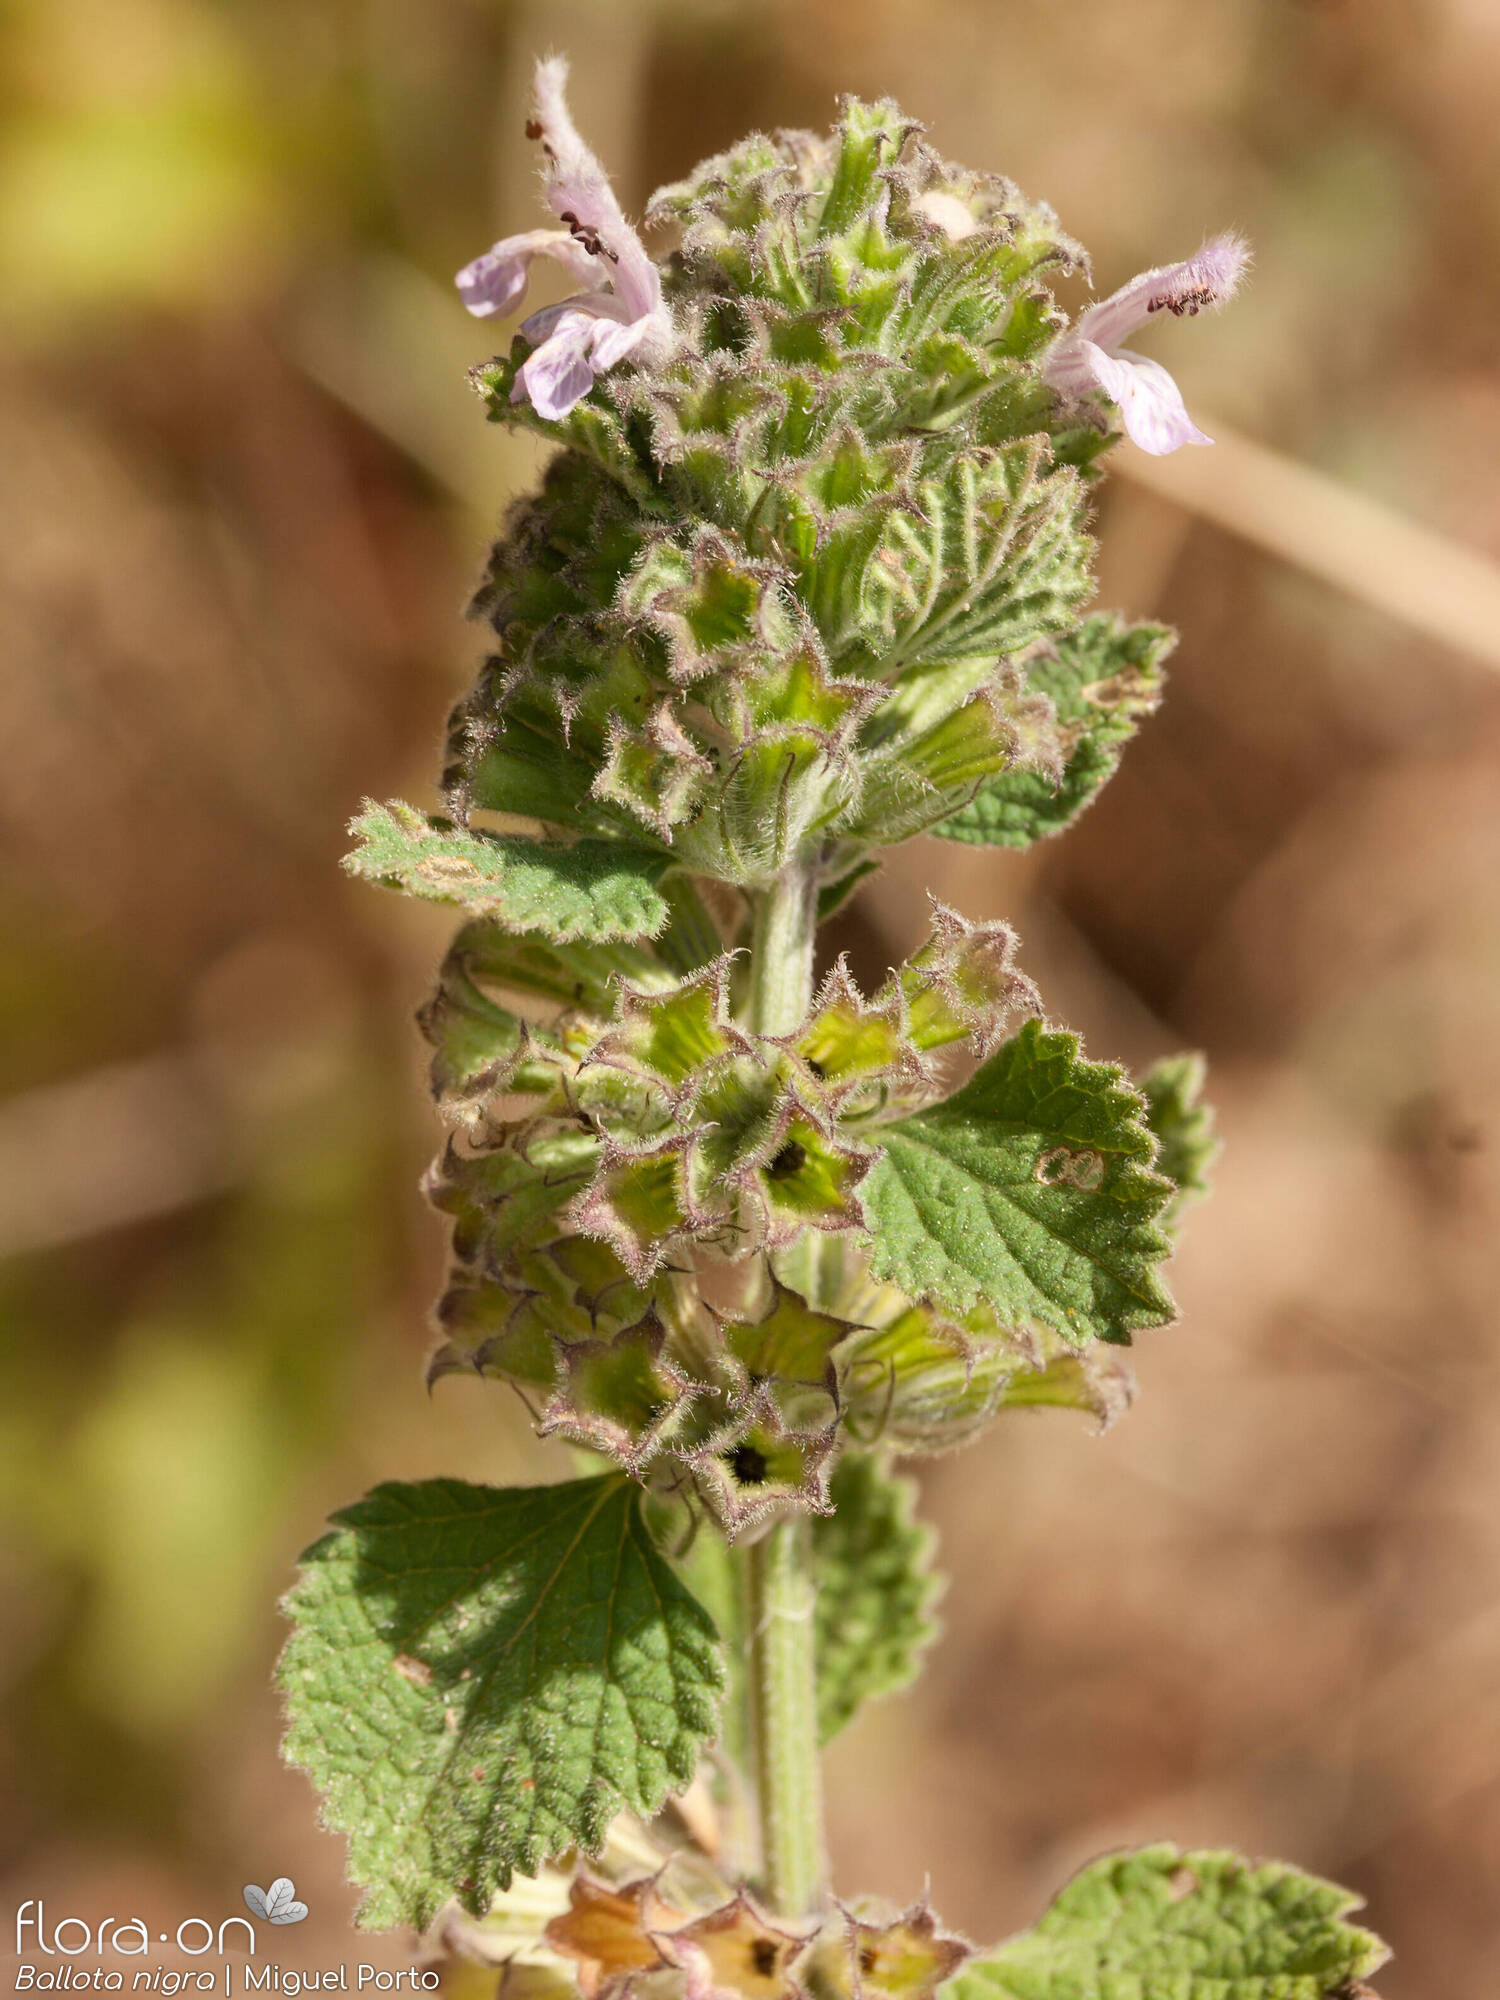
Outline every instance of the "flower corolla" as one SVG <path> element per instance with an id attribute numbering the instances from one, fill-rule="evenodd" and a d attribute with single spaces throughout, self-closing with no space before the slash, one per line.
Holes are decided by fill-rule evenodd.
<path id="1" fill-rule="evenodd" d="M 1140 448 L 1154 455 L 1165 455 L 1187 444 L 1208 444 L 1213 441 L 1192 422 L 1174 378 L 1161 363 L 1125 348 L 1123 343 L 1161 310 L 1180 318 L 1223 303 L 1234 293 L 1249 262 L 1248 247 L 1240 236 L 1228 232 L 1208 241 L 1193 258 L 1143 273 L 1085 313 L 1054 344 L 1043 359 L 1043 379 L 1071 399 L 1099 390 L 1118 406 L 1125 431 Z"/>
<path id="2" fill-rule="evenodd" d="M 534 113 L 527 135 L 541 141 L 546 159 L 546 199 L 566 228 L 532 230 L 503 239 L 458 272 L 455 282 L 470 314 L 483 318 L 507 314 L 519 306 L 527 291 L 532 261 L 540 255 L 560 263 L 584 287 L 576 295 L 532 314 L 519 329 L 535 348 L 518 372 L 511 401 L 530 401 L 542 418 L 560 420 L 588 393 L 598 375 L 628 359 L 659 361 L 671 347 L 672 329 L 656 266 L 621 211 L 601 164 L 576 131 L 564 97 L 568 65 L 559 57 L 538 63 L 534 89 Z"/>

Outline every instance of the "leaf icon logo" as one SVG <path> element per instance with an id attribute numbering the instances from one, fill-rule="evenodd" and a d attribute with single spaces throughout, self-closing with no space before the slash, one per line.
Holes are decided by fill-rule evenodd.
<path id="1" fill-rule="evenodd" d="M 246 1885 L 242 1892 L 245 1903 L 254 1915 L 274 1925 L 283 1925 L 301 1922 L 309 1915 L 307 1905 L 296 1899 L 294 1885 L 290 1878 L 282 1877 L 274 1880 L 267 1891 L 253 1884 Z"/>

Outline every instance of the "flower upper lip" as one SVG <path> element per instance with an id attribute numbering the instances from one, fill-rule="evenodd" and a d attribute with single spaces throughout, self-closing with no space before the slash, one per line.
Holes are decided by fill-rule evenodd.
<path id="1" fill-rule="evenodd" d="M 588 392 L 597 376 L 628 358 L 649 361 L 665 357 L 673 331 L 656 266 L 621 210 L 601 164 L 576 131 L 565 99 L 566 61 L 552 57 L 537 64 L 534 93 L 535 116 L 526 130 L 541 142 L 547 159 L 545 197 L 566 228 L 533 230 L 502 239 L 457 274 L 456 283 L 467 309 L 478 318 L 508 314 L 524 300 L 533 258 L 544 255 L 563 265 L 585 288 L 559 305 L 543 308 L 523 322 L 520 331 L 535 347 L 517 375 L 512 401 L 530 401 L 544 419 L 560 419 Z"/>
<path id="2" fill-rule="evenodd" d="M 1054 343 L 1043 360 L 1043 378 L 1072 400 L 1098 390 L 1118 404 L 1125 429 L 1139 447 L 1157 456 L 1186 445 L 1213 442 L 1191 421 L 1174 378 L 1160 363 L 1126 349 L 1123 343 L 1160 311 L 1188 317 L 1232 297 L 1249 262 L 1245 240 L 1232 232 L 1208 240 L 1192 258 L 1144 272 L 1088 311 Z"/>

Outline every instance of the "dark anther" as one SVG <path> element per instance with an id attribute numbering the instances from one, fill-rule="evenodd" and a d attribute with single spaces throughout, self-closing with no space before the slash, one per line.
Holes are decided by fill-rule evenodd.
<path id="1" fill-rule="evenodd" d="M 618 264 L 618 256 L 603 243 L 595 227 L 580 222 L 576 214 L 562 210 L 559 217 L 591 256 L 603 256 Z"/>
<path id="2" fill-rule="evenodd" d="M 528 140 L 535 141 L 542 138 L 544 129 L 541 123 L 534 119 L 527 119 L 525 126 L 525 135 Z"/>
<path id="3" fill-rule="evenodd" d="M 815 1076 L 821 1080 L 826 1077 L 826 1071 L 824 1067 L 817 1059 L 807 1057 L 807 1066 Z"/>
<path id="4" fill-rule="evenodd" d="M 875 1972 L 877 1964 L 877 1954 L 872 1946 L 867 1945 L 860 1948 L 859 1957 L 861 1972 L 869 1976 Z"/>
<path id="5" fill-rule="evenodd" d="M 770 1978 L 777 1970 L 777 1953 L 775 1945 L 772 1940 L 765 1938 L 758 1938 L 753 1941 L 750 1954 L 752 1967 L 755 1973 L 762 1978 Z"/>
<path id="6" fill-rule="evenodd" d="M 796 1141 L 787 1141 L 777 1152 L 769 1163 L 766 1170 L 769 1177 L 776 1181 L 787 1179 L 799 1173 L 806 1164 L 807 1157 L 805 1149 Z"/>
<path id="7" fill-rule="evenodd" d="M 1179 295 L 1165 294 L 1152 298 L 1147 305 L 1148 314 L 1164 309 L 1169 311 L 1176 317 L 1196 315 L 1201 309 L 1214 303 L 1216 295 L 1212 287 L 1204 287 Z"/>
<path id="8" fill-rule="evenodd" d="M 769 1468 L 764 1454 L 750 1444 L 742 1443 L 724 1456 L 739 1485 L 752 1486 L 765 1484 Z"/>

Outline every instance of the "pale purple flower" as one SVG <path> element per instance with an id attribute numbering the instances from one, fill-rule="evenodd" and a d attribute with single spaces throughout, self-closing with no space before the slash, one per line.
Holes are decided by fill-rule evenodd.
<path id="1" fill-rule="evenodd" d="M 620 209 L 601 164 L 576 132 L 565 101 L 566 61 L 552 57 L 538 64 L 534 89 L 535 115 L 527 134 L 541 141 L 546 157 L 546 198 L 567 229 L 534 230 L 502 240 L 459 272 L 455 281 L 468 310 L 478 318 L 510 313 L 525 298 L 532 259 L 543 255 L 560 263 L 586 287 L 575 296 L 531 315 L 519 329 L 535 348 L 518 373 L 511 401 L 529 401 L 548 420 L 562 419 L 589 390 L 596 376 L 629 358 L 659 361 L 671 347 L 672 330 L 657 268 Z"/>
<path id="2" fill-rule="evenodd" d="M 1184 445 L 1213 442 L 1190 419 L 1175 380 L 1161 364 L 1123 347 L 1125 340 L 1162 310 L 1181 317 L 1221 303 L 1234 294 L 1250 258 L 1246 243 L 1233 233 L 1213 238 L 1191 259 L 1142 273 L 1110 297 L 1083 313 L 1075 325 L 1058 339 L 1043 359 L 1043 379 L 1071 399 L 1099 390 L 1118 406 L 1126 432 L 1140 448 L 1154 455 L 1165 455 Z"/>

